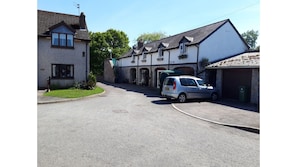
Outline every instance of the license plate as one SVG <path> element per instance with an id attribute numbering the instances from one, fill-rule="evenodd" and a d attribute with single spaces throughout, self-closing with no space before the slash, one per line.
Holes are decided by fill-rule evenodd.
<path id="1" fill-rule="evenodd" d="M 168 92 L 169 88 L 170 87 L 165 87 L 165 91 L 166 89 Z"/>

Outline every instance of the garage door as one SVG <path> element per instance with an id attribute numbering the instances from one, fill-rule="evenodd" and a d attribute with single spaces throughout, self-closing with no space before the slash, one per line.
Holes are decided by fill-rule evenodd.
<path id="1" fill-rule="evenodd" d="M 251 86 L 252 70 L 250 69 L 226 69 L 228 70 L 223 70 L 223 79 L 222 92 L 222 96 L 223 98 L 234 99 L 239 99 L 239 88 L 240 86 L 244 86 L 248 89 L 246 89 L 247 97 L 247 101 L 250 102 L 250 90 Z"/>

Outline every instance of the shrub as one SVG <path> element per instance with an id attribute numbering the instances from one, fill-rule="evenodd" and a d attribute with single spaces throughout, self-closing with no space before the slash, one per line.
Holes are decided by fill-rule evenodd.
<path id="1" fill-rule="evenodd" d="M 78 89 L 82 88 L 81 87 L 81 83 L 79 82 L 75 82 L 73 86 L 73 88 Z"/>
<path id="2" fill-rule="evenodd" d="M 88 76 L 88 78 L 87 85 L 88 89 L 93 89 L 96 85 L 96 77 L 91 71 Z"/>

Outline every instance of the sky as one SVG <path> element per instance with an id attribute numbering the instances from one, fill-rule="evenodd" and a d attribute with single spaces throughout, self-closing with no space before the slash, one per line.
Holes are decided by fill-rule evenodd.
<path id="1" fill-rule="evenodd" d="M 182 1 L 178 0 L 98 0 L 94 1 L 76 0 L 37 0 L 37 7 L 39 10 L 43 10 L 69 14 L 79 15 L 80 11 L 85 13 L 88 30 L 92 32 L 104 32 L 110 29 L 120 30 L 126 33 L 130 41 L 129 46 L 131 46 L 136 43 L 135 41 L 141 34 L 146 33 L 161 32 L 168 36 L 177 34 L 229 18 L 240 34 L 249 30 L 255 30 L 260 32 L 260 0 L 230 0 L 226 1 L 216 0 L 186 0 Z M 260 35 L 256 44 L 260 45 Z M 79 9 L 77 7 L 79 3 Z"/>

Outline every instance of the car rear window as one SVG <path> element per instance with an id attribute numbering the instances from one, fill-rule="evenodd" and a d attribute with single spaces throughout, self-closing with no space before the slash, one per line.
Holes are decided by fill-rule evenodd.
<path id="1" fill-rule="evenodd" d="M 165 81 L 165 85 L 172 86 L 174 81 L 174 78 L 167 78 Z"/>

